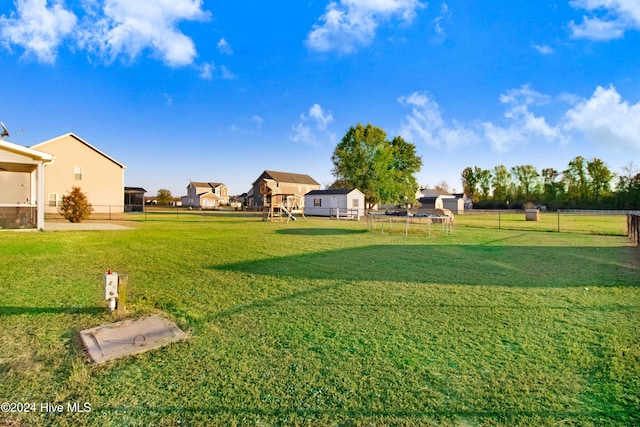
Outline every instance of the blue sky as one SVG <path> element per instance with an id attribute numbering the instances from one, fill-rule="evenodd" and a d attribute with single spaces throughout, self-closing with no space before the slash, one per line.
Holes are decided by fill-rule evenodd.
<path id="1" fill-rule="evenodd" d="M 640 164 L 640 0 L 555 0 L 530 2 L 462 0 L 433 1 L 405 0 L 314 0 L 285 2 L 181 0 L 0 0 L 0 119 L 9 127 L 11 142 L 30 146 L 71 131 L 126 165 L 125 185 L 146 187 L 149 196 L 166 187 L 176 196 L 185 194 L 189 180 L 225 182 L 233 195 L 243 193 L 264 169 L 310 174 L 324 186 L 333 182 L 331 153 L 349 127 L 359 122 L 383 127 L 390 138 L 398 134 L 416 145 L 424 164 L 417 181 L 432 186 L 446 180 L 450 189 L 461 190 L 460 173 L 467 165 L 488 168 L 503 164 L 509 167 L 524 164 L 563 170 L 574 156 L 599 157 L 617 174 L 630 163 Z"/>

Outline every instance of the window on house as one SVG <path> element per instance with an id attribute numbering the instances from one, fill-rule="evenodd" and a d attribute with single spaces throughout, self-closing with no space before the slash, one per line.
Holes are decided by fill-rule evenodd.
<path id="1" fill-rule="evenodd" d="M 352 199 L 352 207 L 355 208 L 359 208 L 359 199 Z"/>
<path id="2" fill-rule="evenodd" d="M 61 205 L 62 198 L 63 194 L 50 193 L 48 196 L 48 205 L 51 207 L 57 207 Z"/>
<path id="3" fill-rule="evenodd" d="M 74 172 L 75 180 L 82 180 L 82 168 L 80 167 L 74 167 Z"/>
<path id="4" fill-rule="evenodd" d="M 321 207 L 321 203 L 322 199 L 320 198 L 314 198 L 314 207 Z"/>

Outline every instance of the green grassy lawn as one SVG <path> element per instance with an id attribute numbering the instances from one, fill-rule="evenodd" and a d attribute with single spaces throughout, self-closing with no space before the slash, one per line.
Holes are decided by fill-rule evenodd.
<path id="1" fill-rule="evenodd" d="M 557 232 L 559 227 L 560 232 L 612 235 L 622 236 L 626 234 L 626 215 L 604 215 L 569 213 L 562 213 L 558 216 L 557 212 L 540 212 L 540 221 L 526 221 L 524 212 L 476 212 L 470 211 L 456 217 L 456 225 L 487 228 L 499 228 L 517 230 L 523 230 Z"/>
<path id="2" fill-rule="evenodd" d="M 0 425 L 105 426 L 140 425 L 276 425 L 450 426 L 640 425 L 640 252 L 627 244 L 626 237 L 459 227 L 450 235 L 368 231 L 365 223 L 311 219 L 289 223 L 267 223 L 254 216 L 193 216 L 178 220 L 159 217 L 137 221 L 130 231 L 2 232 L 0 240 L 0 402 L 36 402 L 36 413 L 0 413 Z M 190 339 L 158 350 L 97 366 L 91 364 L 80 344 L 78 331 L 114 321 L 101 298 L 102 274 L 109 269 L 129 275 L 129 318 L 162 311 L 190 334 Z M 71 413 L 66 411 L 69 402 L 90 403 L 91 413 Z M 39 409 L 42 402 L 64 405 L 64 414 L 44 413 Z"/>

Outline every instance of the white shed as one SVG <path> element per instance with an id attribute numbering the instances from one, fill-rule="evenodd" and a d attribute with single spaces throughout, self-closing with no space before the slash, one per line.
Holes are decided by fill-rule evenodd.
<path id="1" fill-rule="evenodd" d="M 358 219 L 365 215 L 365 196 L 359 189 L 331 189 L 329 190 L 313 190 L 305 194 L 305 214 L 308 215 Z"/>

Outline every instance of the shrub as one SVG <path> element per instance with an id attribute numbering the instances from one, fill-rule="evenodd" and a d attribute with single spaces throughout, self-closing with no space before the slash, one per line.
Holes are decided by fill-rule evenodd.
<path id="1" fill-rule="evenodd" d="M 93 207 L 88 201 L 86 194 L 81 191 L 80 187 L 76 187 L 74 186 L 69 194 L 62 197 L 62 201 L 61 205 L 58 209 L 58 212 L 72 223 L 78 223 L 87 218 L 93 211 Z"/>

